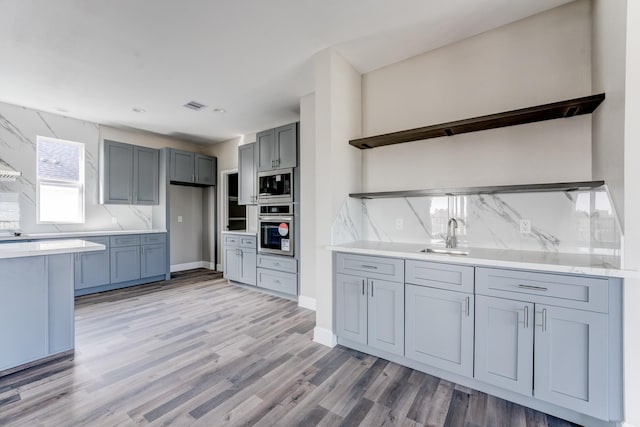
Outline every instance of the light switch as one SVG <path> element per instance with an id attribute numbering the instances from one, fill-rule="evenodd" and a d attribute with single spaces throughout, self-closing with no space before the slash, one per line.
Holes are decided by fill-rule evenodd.
<path id="1" fill-rule="evenodd" d="M 113 217 L 111 218 L 112 224 L 116 224 L 118 223 L 118 219 L 117 217 Z"/>
<path id="2" fill-rule="evenodd" d="M 183 222 L 183 218 L 182 216 L 178 216 L 177 219 L 178 223 L 182 223 Z"/>

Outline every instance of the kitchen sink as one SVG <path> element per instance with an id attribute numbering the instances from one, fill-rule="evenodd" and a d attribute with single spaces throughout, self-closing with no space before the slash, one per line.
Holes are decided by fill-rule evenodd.
<path id="1" fill-rule="evenodd" d="M 469 251 L 467 250 L 451 248 L 425 248 L 427 249 L 423 249 L 419 252 L 426 253 L 440 254 L 455 255 L 468 255 Z"/>

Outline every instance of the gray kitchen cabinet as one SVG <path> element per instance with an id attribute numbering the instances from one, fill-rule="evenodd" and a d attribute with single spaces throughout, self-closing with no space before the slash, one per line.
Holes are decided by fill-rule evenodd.
<path id="1" fill-rule="evenodd" d="M 159 150 L 144 147 L 134 146 L 133 155 L 133 160 L 134 164 L 133 171 L 133 204 L 144 205 L 157 205 L 159 202 Z"/>
<path id="2" fill-rule="evenodd" d="M 224 277 L 231 281 L 252 285 L 256 285 L 257 278 L 256 263 L 257 265 L 256 237 L 238 234 L 224 234 Z"/>
<path id="3" fill-rule="evenodd" d="M 531 396 L 533 389 L 533 371 L 534 353 L 533 349 L 534 337 L 534 304 L 520 301 L 477 295 L 476 300 L 475 363 L 474 378 L 525 395 Z"/>
<path id="4" fill-rule="evenodd" d="M 405 291 L 405 308 L 406 312 L 405 327 L 405 356 L 412 360 L 452 372 L 471 377 L 473 373 L 474 337 L 474 295 L 446 290 L 406 284 Z"/>
<path id="5" fill-rule="evenodd" d="M 48 293 L 46 260 L 45 256 L 4 259 L 0 260 L 0 269 L 2 276 L 0 283 L 0 300 L 3 308 L 0 312 L 0 337 L 2 337 L 2 351 L 0 351 L 0 371 L 1 371 L 45 357 L 48 353 L 47 339 L 48 333 Z"/>
<path id="6" fill-rule="evenodd" d="M 217 162 L 217 158 L 182 150 L 170 149 L 170 182 L 178 184 L 211 186 L 216 184 Z"/>
<path id="7" fill-rule="evenodd" d="M 108 140 L 103 140 L 102 153 L 100 164 L 100 186 L 101 204 L 119 204 L 152 205 L 159 204 L 159 150 Z"/>
<path id="8" fill-rule="evenodd" d="M 264 131 L 257 134 L 256 138 L 258 161 L 258 172 L 264 171 L 294 167 L 298 166 L 297 165 L 298 123 L 293 123 L 276 128 Z"/>
<path id="9" fill-rule="evenodd" d="M 166 243 L 157 243 L 155 244 L 141 244 L 140 273 L 141 278 L 151 277 L 166 274 Z"/>
<path id="10" fill-rule="evenodd" d="M 404 285 L 400 283 L 374 279 L 368 279 L 367 326 L 367 342 L 369 346 L 392 353 L 400 355 L 404 355 Z"/>
<path id="11" fill-rule="evenodd" d="M 608 371 L 609 367 L 608 352 L 608 318 L 606 314 L 540 304 L 535 305 L 535 340 L 534 395 L 538 399 L 568 408 L 602 419 L 608 418 Z"/>
<path id="12" fill-rule="evenodd" d="M 268 255 L 259 255 L 257 259 L 257 286 L 261 288 L 267 289 L 281 293 L 291 295 L 298 295 L 298 289 L 297 260 L 288 256 Z"/>
<path id="13" fill-rule="evenodd" d="M 75 335 L 75 329 L 74 324 L 75 320 L 74 309 L 74 281 L 73 277 L 74 263 L 74 259 L 72 254 L 61 254 L 57 255 L 52 255 L 47 257 L 48 280 L 48 354 L 55 354 L 74 349 Z"/>
<path id="14" fill-rule="evenodd" d="M 130 246 L 124 246 L 112 247 L 110 248 L 110 270 L 111 282 L 114 283 L 125 282 L 140 279 L 140 245 Z"/>
<path id="15" fill-rule="evenodd" d="M 110 283 L 110 264 L 109 241 L 109 237 L 93 237 L 84 239 L 86 240 L 105 245 L 105 250 L 92 252 L 78 253 L 75 256 L 75 289 L 82 289 L 105 285 Z"/>
<path id="16" fill-rule="evenodd" d="M 335 306 L 336 308 L 336 332 L 338 336 L 362 344 L 367 344 L 368 335 L 367 330 L 368 315 L 367 314 L 367 278 L 362 276 L 353 276 L 341 274 L 336 274 L 335 282 L 336 286 Z"/>
<path id="17" fill-rule="evenodd" d="M 249 144 L 245 144 L 238 147 L 238 177 L 239 181 L 238 186 L 238 205 L 251 205 L 257 203 L 256 162 L 256 143 L 251 143 Z"/>
<path id="18" fill-rule="evenodd" d="M 106 204 L 131 204 L 133 201 L 133 179 L 134 175 L 133 166 L 133 145 L 108 140 L 104 140 L 101 161 L 101 203 Z"/>

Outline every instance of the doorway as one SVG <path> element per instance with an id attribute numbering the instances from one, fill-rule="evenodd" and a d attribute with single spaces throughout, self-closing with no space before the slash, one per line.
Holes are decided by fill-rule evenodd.
<path id="1" fill-rule="evenodd" d="M 247 229 L 247 219 L 246 206 L 238 204 L 238 172 L 233 172 L 226 175 L 226 192 L 225 215 L 226 223 L 222 225 L 226 231 L 243 231 Z"/>

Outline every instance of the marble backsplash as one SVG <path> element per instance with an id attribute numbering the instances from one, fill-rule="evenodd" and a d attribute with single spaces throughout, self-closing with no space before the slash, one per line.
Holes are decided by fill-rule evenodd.
<path id="1" fill-rule="evenodd" d="M 115 230 L 143 230 L 152 228 L 152 208 L 148 206 L 104 205 L 99 204 L 99 179 L 98 170 L 100 130 L 99 125 L 11 105 L 0 103 L 0 170 L 4 166 L 23 173 L 15 182 L 0 182 L 0 229 L 11 230 L 18 229 L 25 233 L 36 233 Z M 38 135 L 85 143 L 85 224 L 37 224 L 36 211 L 36 139 Z M 112 216 L 117 218 L 117 224 L 112 223 Z"/>
<path id="2" fill-rule="evenodd" d="M 347 199 L 335 219 L 333 230 L 333 243 L 338 244 L 358 240 L 417 243 L 428 245 L 444 245 L 442 235 L 446 235 L 448 218 L 455 218 L 458 223 L 458 246 L 570 253 L 589 253 L 613 255 L 620 255 L 621 241 L 621 231 L 606 188 L 590 191 L 530 193 L 381 199 L 360 200 L 356 199 Z M 524 219 L 529 220 L 531 225 L 530 233 L 520 233 L 520 221 Z"/>

